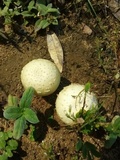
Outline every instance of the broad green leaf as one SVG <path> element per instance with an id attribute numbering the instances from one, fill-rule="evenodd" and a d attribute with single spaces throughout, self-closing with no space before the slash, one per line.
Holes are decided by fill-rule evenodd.
<path id="1" fill-rule="evenodd" d="M 35 124 L 39 122 L 39 118 L 38 120 L 36 113 L 31 109 L 27 108 L 25 108 L 24 112 L 24 116 L 27 121 L 31 123 Z"/>
<path id="2" fill-rule="evenodd" d="M 22 135 L 26 127 L 26 120 L 24 116 L 21 117 L 15 121 L 14 125 L 13 136 L 15 139 L 19 139 Z"/>
<path id="3" fill-rule="evenodd" d="M 79 140 L 76 145 L 76 151 L 80 151 L 82 149 L 83 143 L 81 140 Z"/>
<path id="4" fill-rule="evenodd" d="M 20 106 L 20 108 L 29 108 L 31 106 L 34 93 L 34 91 L 35 91 L 33 87 L 30 87 L 26 89 L 23 94 L 19 104 Z"/>
<path id="5" fill-rule="evenodd" d="M 16 140 L 12 139 L 10 139 L 7 143 L 8 147 L 9 145 L 11 150 L 16 150 L 18 146 L 18 142 Z"/>
<path id="6" fill-rule="evenodd" d="M 22 111 L 21 108 L 17 107 L 9 107 L 5 109 L 3 113 L 3 115 L 6 119 L 10 119 L 14 120 L 18 118 L 22 115 Z"/>

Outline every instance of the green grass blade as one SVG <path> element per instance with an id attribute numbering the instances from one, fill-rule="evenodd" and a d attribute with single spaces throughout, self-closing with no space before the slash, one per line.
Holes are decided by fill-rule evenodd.
<path id="1" fill-rule="evenodd" d="M 97 17 L 96 11 L 94 9 L 92 4 L 90 0 L 87 0 L 87 2 L 91 10 L 95 17 Z"/>

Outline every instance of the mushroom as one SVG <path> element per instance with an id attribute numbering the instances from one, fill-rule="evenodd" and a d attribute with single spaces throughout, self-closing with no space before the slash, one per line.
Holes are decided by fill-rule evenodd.
<path id="1" fill-rule="evenodd" d="M 90 92 L 85 92 L 85 87 L 86 86 L 75 83 L 73 83 L 69 85 L 63 88 L 63 89 L 58 95 L 56 101 L 56 111 L 61 120 L 68 125 L 73 125 L 77 123 L 77 121 L 74 121 L 74 117 L 75 118 L 77 113 L 82 109 L 84 105 L 84 110 L 86 110 L 86 111 L 94 108 L 97 109 L 98 107 L 98 102 L 96 97 L 94 93 Z"/>
<path id="2" fill-rule="evenodd" d="M 25 89 L 29 87 L 33 87 L 37 93 L 38 94 L 42 96 L 46 96 L 52 94 L 58 87 L 60 83 L 60 77 L 61 79 L 60 73 L 58 69 L 54 63 L 48 60 L 44 59 L 35 59 L 31 61 L 24 66 L 21 72 L 21 81 Z"/>

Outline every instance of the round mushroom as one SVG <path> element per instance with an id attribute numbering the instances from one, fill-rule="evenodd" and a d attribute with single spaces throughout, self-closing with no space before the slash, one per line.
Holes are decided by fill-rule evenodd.
<path id="1" fill-rule="evenodd" d="M 25 89 L 29 87 L 33 87 L 38 94 L 42 96 L 46 96 L 52 94 L 58 87 L 60 83 L 60 77 L 61 79 L 60 73 L 58 69 L 54 63 L 48 60 L 44 59 L 35 59 L 31 61 L 24 66 L 21 72 L 21 81 Z"/>
<path id="2" fill-rule="evenodd" d="M 73 83 L 68 86 L 64 87 L 62 91 L 58 94 L 58 96 L 56 100 L 56 111 L 61 120 L 68 125 L 73 125 L 77 123 L 77 121 L 74 121 L 74 119 L 76 115 L 83 107 L 84 105 L 84 110 L 89 110 L 95 108 L 97 109 L 98 107 L 98 102 L 96 96 L 91 92 L 85 92 L 84 88 L 86 86 L 75 83 Z M 85 97 L 86 95 L 86 99 Z"/>

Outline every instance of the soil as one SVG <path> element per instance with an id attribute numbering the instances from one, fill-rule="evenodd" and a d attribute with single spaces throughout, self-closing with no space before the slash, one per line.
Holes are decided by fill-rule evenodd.
<path id="1" fill-rule="evenodd" d="M 78 140 L 78 136 L 77 131 L 68 129 L 66 125 L 60 120 L 55 110 L 55 102 L 57 95 L 61 89 L 71 83 L 76 83 L 85 84 L 89 81 L 92 85 L 91 90 L 96 94 L 99 101 L 103 106 L 108 117 L 110 117 L 115 114 L 120 114 L 120 88 L 119 77 L 115 78 L 120 68 L 120 31 L 119 22 L 109 11 L 107 16 L 102 18 L 99 23 L 95 20 L 93 16 L 88 17 L 88 13 L 82 16 L 78 22 L 75 21 L 76 17 L 76 14 L 70 12 L 65 18 L 64 14 L 61 23 L 61 28 L 56 32 L 63 48 L 64 54 L 64 58 L 63 71 L 61 75 L 61 81 L 60 85 L 55 93 L 46 97 L 41 97 L 37 95 L 34 96 L 32 104 L 32 108 L 36 111 L 40 122 L 36 126 L 36 141 L 31 141 L 29 137 L 29 129 L 27 130 L 19 141 L 19 147 L 11 159 L 15 160 L 71 160 L 80 159 L 81 155 L 74 149 Z M 0 124 L 1 130 L 6 130 L 11 129 L 13 125 L 12 122 L 8 121 L 3 118 L 3 109 L 7 102 L 7 98 L 9 94 L 14 95 L 20 98 L 22 96 L 24 89 L 21 83 L 20 76 L 21 71 L 24 65 L 33 59 L 42 58 L 48 59 L 52 61 L 48 51 L 46 39 L 46 34 L 41 31 L 35 38 L 32 34 L 30 41 L 23 35 L 18 35 L 16 32 L 13 39 L 15 43 L 9 41 L 5 44 L 1 39 L 0 50 L 0 111 Z M 101 154 L 101 160 L 119 160 L 120 154 L 120 148 L 119 144 L 120 142 L 119 138 L 111 149 L 106 149 L 103 147 L 104 137 L 100 138 L 97 134 L 97 138 L 90 136 L 84 136 L 85 141 L 93 142 Z M 84 29 L 83 24 L 92 30 L 92 34 L 85 30 Z M 24 29 L 28 31 L 32 28 L 29 26 Z M 49 117 L 53 116 L 52 119 Z"/>

